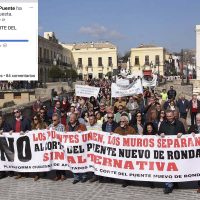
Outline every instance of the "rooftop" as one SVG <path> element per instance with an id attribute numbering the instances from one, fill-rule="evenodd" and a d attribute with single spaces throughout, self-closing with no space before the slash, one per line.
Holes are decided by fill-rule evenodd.
<path id="1" fill-rule="evenodd" d="M 159 47 L 153 44 L 141 44 L 137 47 L 135 48 L 146 48 Z"/>
<path id="2" fill-rule="evenodd" d="M 95 48 L 116 48 L 116 46 L 109 42 L 85 42 L 83 43 L 77 43 L 73 44 L 73 49 L 80 49 Z"/>

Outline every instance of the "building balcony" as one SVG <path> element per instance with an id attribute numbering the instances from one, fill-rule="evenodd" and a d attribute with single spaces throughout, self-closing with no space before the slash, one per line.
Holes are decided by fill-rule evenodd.
<path id="1" fill-rule="evenodd" d="M 38 63 L 45 64 L 52 64 L 53 62 L 53 60 L 44 58 L 40 58 L 39 56 L 38 61 Z"/>
<path id="2" fill-rule="evenodd" d="M 79 63 L 77 65 L 77 69 L 79 69 L 83 68 L 83 64 Z"/>

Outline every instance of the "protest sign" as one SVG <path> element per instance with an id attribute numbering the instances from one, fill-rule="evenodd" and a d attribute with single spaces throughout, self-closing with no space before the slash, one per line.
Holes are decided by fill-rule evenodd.
<path id="1" fill-rule="evenodd" d="M 121 78 L 116 78 L 116 84 L 119 86 L 128 86 L 130 84 L 128 79 L 122 79 L 124 78 L 119 79 Z"/>
<path id="2" fill-rule="evenodd" d="M 138 79 L 136 81 L 132 83 L 128 86 L 119 86 L 115 83 L 112 83 L 111 88 L 111 96 L 114 97 L 119 97 L 130 96 L 143 93 L 143 89 L 142 86 L 141 81 L 142 80 Z"/>
<path id="3" fill-rule="evenodd" d="M 95 87 L 84 85 L 75 85 L 75 92 L 76 96 L 84 97 L 91 98 L 89 97 L 94 96 L 96 99 L 97 97 L 100 89 L 99 87 Z"/>
<path id="4" fill-rule="evenodd" d="M 0 170 L 8 171 L 31 172 L 40 172 L 54 170 L 70 170 L 75 173 L 92 172 L 98 175 L 121 179 L 147 181 L 168 182 L 178 182 L 200 180 L 200 170 L 199 166 L 200 152 L 200 135 L 197 133 L 195 138 L 190 135 L 182 136 L 180 139 L 175 136 L 167 136 L 164 138 L 157 136 L 146 136 L 134 135 L 122 136 L 115 134 L 110 135 L 109 133 L 97 131 L 87 131 L 80 133 L 73 132 L 63 133 L 47 130 L 31 131 L 25 135 L 21 136 L 17 133 L 10 137 L 9 133 L 2 133 L 5 135 L 0 137 L 0 150 L 1 155 Z"/>
<path id="5" fill-rule="evenodd" d="M 153 79 L 150 81 L 149 81 L 145 79 L 144 78 L 143 76 L 142 80 L 142 86 L 145 87 L 155 87 L 157 82 L 157 75 L 153 75 Z"/>

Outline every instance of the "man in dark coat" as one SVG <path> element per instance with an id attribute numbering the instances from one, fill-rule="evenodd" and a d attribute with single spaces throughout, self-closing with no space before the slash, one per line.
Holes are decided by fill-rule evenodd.
<path id="1" fill-rule="evenodd" d="M 31 124 L 30 120 L 27 119 L 23 117 L 20 110 L 18 109 L 14 109 L 14 117 L 12 121 L 9 125 L 9 131 L 14 132 L 25 133 L 26 131 L 30 131 L 31 129 Z"/>
<path id="2" fill-rule="evenodd" d="M 104 122 L 102 126 L 102 130 L 106 132 L 111 132 L 109 133 L 114 132 L 114 130 L 118 127 L 118 123 L 114 121 L 114 114 L 112 113 L 108 113 L 107 116 L 107 120 L 108 118 L 107 122 Z"/>
<path id="3" fill-rule="evenodd" d="M 26 132 L 31 130 L 31 124 L 30 120 L 27 119 L 23 117 L 21 112 L 20 109 L 14 109 L 13 114 L 14 112 L 14 118 L 10 124 L 9 123 L 9 128 L 10 134 L 12 134 L 16 132 L 17 133 L 24 134 Z M 24 176 L 28 177 L 29 174 L 27 173 L 18 173 L 16 177 L 14 178 L 17 179 L 22 178 L 22 176 Z M 21 148 L 23 148 L 23 146 L 18 147 Z"/>
<path id="4" fill-rule="evenodd" d="M 180 118 L 186 119 L 187 118 L 187 114 L 189 107 L 189 102 L 186 98 L 185 100 L 185 96 L 183 95 L 181 95 L 180 100 L 179 98 L 176 104 L 177 108 L 178 107 L 180 114 Z"/>
<path id="5" fill-rule="evenodd" d="M 165 137 L 165 135 L 177 135 L 178 139 L 179 138 L 183 135 L 181 134 L 185 134 L 185 129 L 183 123 L 180 121 L 175 119 L 174 112 L 170 110 L 166 111 L 166 120 L 161 123 L 158 133 L 161 137 Z M 166 184 L 165 182 L 164 194 L 168 194 L 172 192 L 173 190 L 174 184 L 171 182 L 167 182 Z"/>
<path id="6" fill-rule="evenodd" d="M 176 90 L 173 89 L 173 86 L 170 86 L 170 90 L 168 90 L 167 95 L 168 95 L 168 99 L 175 99 L 176 97 L 176 93 L 177 95 Z"/>

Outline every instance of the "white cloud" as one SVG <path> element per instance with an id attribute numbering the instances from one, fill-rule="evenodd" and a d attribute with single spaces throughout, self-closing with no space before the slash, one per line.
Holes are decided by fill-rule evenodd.
<path id="1" fill-rule="evenodd" d="M 81 33 L 89 35 L 93 37 L 95 37 L 103 39 L 122 39 L 126 37 L 117 31 L 115 30 L 110 30 L 104 26 L 96 24 L 95 25 L 89 26 L 82 26 L 79 31 Z"/>

